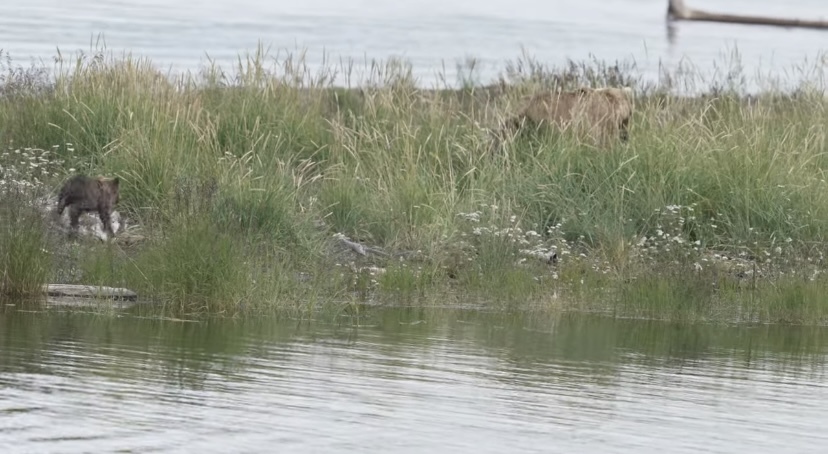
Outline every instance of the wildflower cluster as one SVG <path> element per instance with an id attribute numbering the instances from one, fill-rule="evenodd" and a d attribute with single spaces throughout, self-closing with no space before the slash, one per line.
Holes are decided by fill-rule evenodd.
<path id="1" fill-rule="evenodd" d="M 637 239 L 635 245 L 637 249 L 638 256 L 649 262 L 662 262 L 666 261 L 679 262 L 690 260 L 695 261 L 701 256 L 702 244 L 702 237 L 705 228 L 716 229 L 717 225 L 700 226 L 694 213 L 696 204 L 690 206 L 670 205 L 655 210 L 656 221 L 655 226 L 655 231 L 648 235 L 644 235 Z"/>
<path id="2" fill-rule="evenodd" d="M 457 216 L 462 220 L 459 247 L 469 255 L 466 260 L 472 260 L 472 257 L 479 254 L 481 248 L 490 247 L 494 244 L 504 246 L 509 257 L 517 259 L 518 263 L 524 263 L 529 258 L 536 258 L 547 261 L 557 261 L 560 257 L 571 255 L 571 249 L 564 238 L 562 230 L 562 223 L 549 227 L 544 234 L 538 232 L 539 228 L 536 224 L 530 229 L 524 229 L 516 214 L 509 215 L 500 213 L 498 205 L 480 204 L 478 210 L 470 213 L 458 213 Z"/>
<path id="3" fill-rule="evenodd" d="M 54 145 L 50 151 L 37 148 L 18 148 L 10 147 L 0 154 L 0 190 L 5 189 L 17 188 L 21 189 L 26 188 L 31 189 L 41 187 L 45 181 L 58 174 L 64 163 L 56 154 L 61 145 Z M 73 152 L 72 143 L 66 143 L 67 151 Z"/>

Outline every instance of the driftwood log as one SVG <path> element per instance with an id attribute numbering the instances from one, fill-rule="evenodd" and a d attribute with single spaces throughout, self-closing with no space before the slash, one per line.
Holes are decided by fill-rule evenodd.
<path id="1" fill-rule="evenodd" d="M 334 236 L 341 244 L 357 253 L 358 254 L 364 256 L 368 256 L 369 254 L 373 254 L 387 257 L 389 255 L 381 250 L 377 248 L 362 245 L 362 244 L 349 240 L 345 235 L 337 232 Z"/>
<path id="2" fill-rule="evenodd" d="M 42 291 L 46 296 L 57 298 L 81 298 L 119 300 L 133 301 L 137 301 L 137 294 L 130 290 L 122 288 L 116 288 L 101 286 L 80 285 L 58 284 L 47 284 L 43 286 Z"/>
<path id="3" fill-rule="evenodd" d="M 783 18 L 779 18 L 712 13 L 688 8 L 684 4 L 684 0 L 669 0 L 668 7 L 667 16 L 669 20 L 676 21 L 682 20 L 687 21 L 698 21 L 760 25 L 822 29 L 828 29 L 828 21 L 822 20 L 806 20 Z"/>

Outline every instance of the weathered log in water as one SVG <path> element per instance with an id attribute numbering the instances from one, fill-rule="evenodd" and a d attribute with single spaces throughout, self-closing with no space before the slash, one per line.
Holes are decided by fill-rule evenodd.
<path id="1" fill-rule="evenodd" d="M 89 310 L 95 309 L 120 310 L 124 310 L 132 308 L 142 303 L 139 301 L 133 301 L 102 299 L 97 299 L 85 297 L 47 297 L 45 302 L 47 308 L 71 308 Z"/>
<path id="2" fill-rule="evenodd" d="M 79 285 L 61 284 L 47 284 L 43 286 L 43 292 L 47 297 L 70 298 L 74 299 L 81 298 L 89 298 L 105 299 L 127 301 L 137 301 L 137 294 L 129 289 L 108 287 L 104 286 Z"/>
<path id="3" fill-rule="evenodd" d="M 53 284 L 47 284 L 42 287 L 42 292 L 46 297 L 47 306 L 76 307 L 99 307 L 104 304 L 107 308 L 126 309 L 140 303 L 137 299 L 137 294 L 129 289 L 87 285 Z"/>
<path id="4" fill-rule="evenodd" d="M 754 25 L 762 25 L 822 29 L 828 29 L 828 21 L 822 20 L 806 20 L 787 18 L 777 18 L 757 16 L 740 15 L 712 13 L 685 7 L 683 0 L 669 0 L 667 16 L 669 20 L 676 21 L 680 20 L 731 23 Z"/>

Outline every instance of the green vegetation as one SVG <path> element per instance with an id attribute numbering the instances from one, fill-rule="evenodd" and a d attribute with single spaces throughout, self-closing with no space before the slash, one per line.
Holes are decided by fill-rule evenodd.
<path id="1" fill-rule="evenodd" d="M 18 293 L 48 280 L 129 287 L 171 314 L 274 312 L 307 312 L 320 307 L 353 313 L 361 303 L 481 306 L 501 310 L 586 310 L 625 316 L 691 320 L 816 323 L 828 321 L 824 256 L 828 221 L 826 100 L 809 77 L 791 94 L 765 92 L 747 99 L 733 76 L 705 87 L 706 95 L 692 98 L 667 95 L 669 87 L 639 84 L 630 70 L 591 63 L 550 70 L 528 60 L 509 65 L 500 84 L 483 88 L 466 81 L 462 89 L 418 89 L 407 66 L 395 61 L 371 67 L 370 81 L 357 90 L 333 87 L 333 75 L 349 68 L 329 68 L 316 75 L 292 57 L 272 63 L 261 51 L 241 61 L 232 76 L 215 66 L 173 80 L 158 73 L 149 62 L 129 57 L 80 56 L 74 64 L 58 63 L 54 81 L 40 68 L 16 68 L 7 63 L 0 81 L 0 161 L 4 174 L 53 190 L 72 169 L 122 178 L 120 211 L 131 227 L 112 245 L 87 240 L 70 244 L 44 226 L 22 228 L 16 217 L 0 217 L 4 293 Z M 527 134 L 506 142 L 501 152 L 489 153 L 490 128 L 516 107 L 522 96 L 542 88 L 578 86 L 634 85 L 637 103 L 629 142 L 599 149 L 568 134 Z M 345 246 L 337 234 L 371 249 L 364 257 Z M 691 76 L 673 77 L 672 86 L 693 85 Z"/>
<path id="2" fill-rule="evenodd" d="M 3 297 L 29 298 L 40 293 L 41 285 L 46 281 L 51 266 L 50 262 L 51 258 L 46 249 L 47 241 L 46 230 L 39 214 L 33 209 L 13 202 L 17 200 L 31 198 L 31 192 L 0 190 L 0 240 L 0 302 Z"/>

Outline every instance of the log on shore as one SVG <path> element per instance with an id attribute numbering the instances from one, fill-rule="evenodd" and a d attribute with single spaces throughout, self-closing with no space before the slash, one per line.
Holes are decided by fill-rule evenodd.
<path id="1" fill-rule="evenodd" d="M 69 298 L 73 299 L 82 298 L 108 299 L 112 300 L 137 301 L 137 294 L 130 290 L 122 288 L 117 288 L 101 286 L 58 284 L 45 284 L 42 289 L 43 293 L 50 297 L 61 298 Z"/>
<path id="2" fill-rule="evenodd" d="M 828 30 L 828 21 L 824 20 L 807 20 L 740 15 L 712 13 L 685 7 L 683 0 L 669 0 L 667 13 L 668 19 L 675 21 L 679 20 L 730 23 L 756 25 L 762 25 L 819 29 L 824 29 Z"/>

